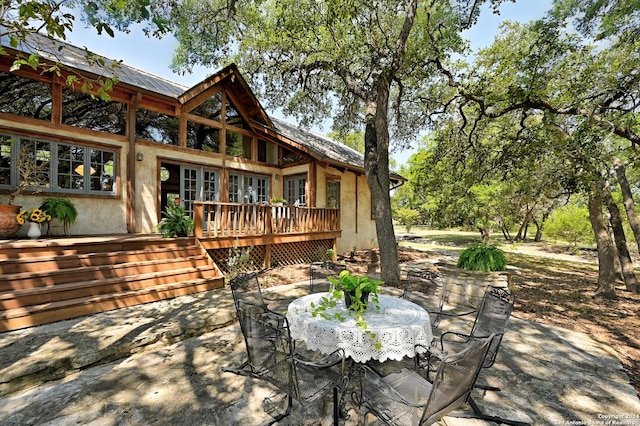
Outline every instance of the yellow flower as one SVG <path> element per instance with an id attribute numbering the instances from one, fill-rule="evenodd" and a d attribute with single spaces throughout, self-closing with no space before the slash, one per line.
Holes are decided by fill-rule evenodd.
<path id="1" fill-rule="evenodd" d="M 17 222 L 22 225 L 27 221 L 33 222 L 40 223 L 51 220 L 51 216 L 44 211 L 40 209 L 34 208 L 36 209 L 25 210 L 21 211 L 16 217 Z"/>
<path id="2" fill-rule="evenodd" d="M 22 210 L 16 217 L 16 222 L 17 220 L 18 224 L 23 225 L 25 222 L 25 213 L 27 213 L 27 211 L 26 210 Z"/>

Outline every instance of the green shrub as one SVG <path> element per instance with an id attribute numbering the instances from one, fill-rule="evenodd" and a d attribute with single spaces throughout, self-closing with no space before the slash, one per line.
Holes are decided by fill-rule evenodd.
<path id="1" fill-rule="evenodd" d="M 185 237 L 192 233 L 194 229 L 194 220 L 187 215 L 184 207 L 178 204 L 171 204 L 166 206 L 165 211 L 162 213 L 163 217 L 156 227 L 156 231 L 160 232 L 163 236 L 168 238 L 173 237 Z"/>
<path id="2" fill-rule="evenodd" d="M 408 208 L 399 208 L 396 213 L 397 220 L 404 226 L 407 233 L 409 233 L 412 225 L 418 222 L 420 218 L 420 211 Z"/>
<path id="3" fill-rule="evenodd" d="M 502 271 L 506 269 L 506 259 L 503 251 L 493 244 L 476 243 L 462 251 L 459 258 L 456 266 L 464 269 L 488 272 L 493 271 Z"/>
<path id="4" fill-rule="evenodd" d="M 544 223 L 544 234 L 549 238 L 568 242 L 572 247 L 577 248 L 579 243 L 589 244 L 594 242 L 594 233 L 589 218 L 589 213 L 587 208 L 574 205 L 568 205 L 556 209 Z"/>

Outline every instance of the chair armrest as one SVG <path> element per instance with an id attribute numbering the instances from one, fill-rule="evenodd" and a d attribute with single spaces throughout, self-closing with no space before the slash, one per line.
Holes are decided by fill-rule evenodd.
<path id="1" fill-rule="evenodd" d="M 460 317 L 469 315 L 474 314 L 478 312 L 478 310 L 474 310 L 470 311 L 461 313 L 455 313 L 447 311 L 427 311 L 431 314 L 446 316 L 455 317 Z"/>
<path id="2" fill-rule="evenodd" d="M 322 368 L 329 368 L 335 366 L 340 363 L 341 365 L 341 374 L 344 374 L 345 368 L 345 355 L 343 349 L 337 349 L 337 350 L 317 360 L 310 360 L 300 357 L 300 354 L 295 354 L 294 357 L 295 361 L 299 363 L 304 365 Z"/>

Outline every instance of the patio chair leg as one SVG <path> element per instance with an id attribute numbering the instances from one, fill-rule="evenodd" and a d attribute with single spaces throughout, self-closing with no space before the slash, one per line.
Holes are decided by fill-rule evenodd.
<path id="1" fill-rule="evenodd" d="M 470 396 L 468 402 L 474 412 L 473 414 L 462 413 L 453 415 L 449 415 L 453 417 L 464 418 L 471 418 L 493 422 L 500 424 L 515 426 L 531 426 L 527 423 L 513 420 L 505 419 L 493 416 L 486 415 L 482 412 L 480 408 Z"/>
<path id="2" fill-rule="evenodd" d="M 287 407 L 284 413 L 278 415 L 268 420 L 266 420 L 258 425 L 259 426 L 268 426 L 280 421 L 281 420 L 286 417 L 291 413 L 292 405 L 292 397 L 291 395 L 287 395 Z"/>
<path id="3" fill-rule="evenodd" d="M 338 426 L 339 424 L 340 409 L 341 409 L 338 398 L 338 388 L 334 386 L 333 391 L 333 422 L 334 426 Z"/>
<path id="4" fill-rule="evenodd" d="M 480 385 L 476 384 L 475 388 L 478 389 L 483 389 L 481 390 L 500 392 L 502 388 L 496 387 L 485 385 Z"/>

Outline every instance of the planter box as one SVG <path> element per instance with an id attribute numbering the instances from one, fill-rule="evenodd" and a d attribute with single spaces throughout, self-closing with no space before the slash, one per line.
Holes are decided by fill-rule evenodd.
<path id="1" fill-rule="evenodd" d="M 446 304 L 457 306 L 471 307 L 477 309 L 482 299 L 487 287 L 490 286 L 509 289 L 510 276 L 514 273 L 510 271 L 491 272 L 473 271 L 458 268 L 452 264 L 441 264 L 437 264 L 439 273 L 446 286 L 448 295 L 447 299 L 445 300 Z"/>

